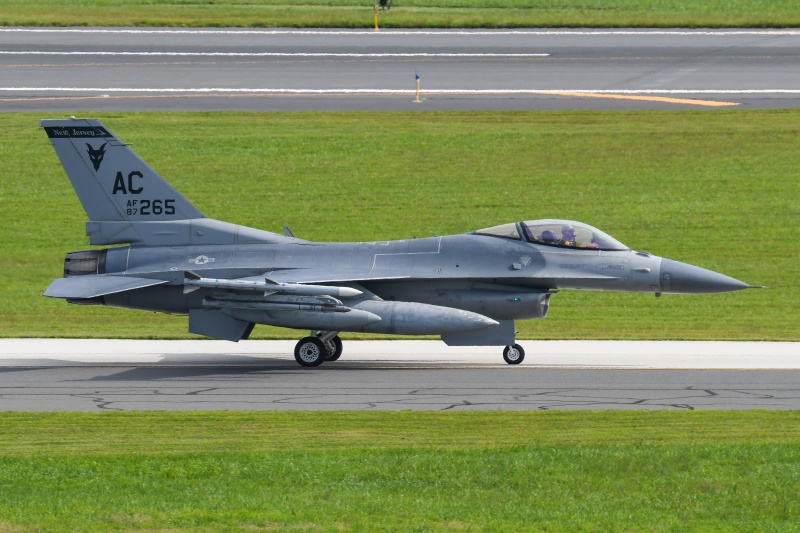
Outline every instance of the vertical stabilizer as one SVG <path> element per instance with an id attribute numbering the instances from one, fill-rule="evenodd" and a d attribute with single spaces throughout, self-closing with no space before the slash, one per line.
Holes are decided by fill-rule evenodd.
<path id="1" fill-rule="evenodd" d="M 112 133 L 98 120 L 73 118 L 62 120 L 42 120 L 39 125 L 44 128 L 90 220 L 110 222 L 147 222 L 172 221 L 203 218 L 203 214 Z"/>

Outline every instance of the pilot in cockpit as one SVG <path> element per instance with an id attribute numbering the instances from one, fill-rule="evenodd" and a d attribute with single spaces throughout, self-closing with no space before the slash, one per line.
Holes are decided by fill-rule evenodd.
<path id="1" fill-rule="evenodd" d="M 538 240 L 543 243 L 548 244 L 558 244 L 558 240 L 555 235 L 551 230 L 544 230 L 540 235 Z"/>
<path id="2" fill-rule="evenodd" d="M 563 246 L 585 248 L 599 248 L 600 246 L 593 237 L 591 243 L 579 243 L 576 238 L 574 226 L 570 225 L 564 225 L 562 228 L 562 240 L 558 243 Z"/>
<path id="3" fill-rule="evenodd" d="M 476 231 L 475 234 L 496 236 L 520 240 L 521 238 L 532 243 L 567 248 L 574 248 L 607 251 L 625 251 L 630 249 L 603 232 L 590 226 L 565 220 L 544 219 L 540 220 L 525 221 L 515 224 L 508 224 Z"/>
<path id="4" fill-rule="evenodd" d="M 575 246 L 577 245 L 574 227 L 571 225 L 564 225 L 562 228 L 562 239 L 560 242 L 561 245 L 566 246 Z"/>

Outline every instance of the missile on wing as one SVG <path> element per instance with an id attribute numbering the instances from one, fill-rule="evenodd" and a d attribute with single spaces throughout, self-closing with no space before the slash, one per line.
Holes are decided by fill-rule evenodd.
<path id="1" fill-rule="evenodd" d="M 187 270 L 184 281 L 184 293 L 189 293 L 201 288 L 255 291 L 261 291 L 271 293 L 281 293 L 308 296 L 329 296 L 347 298 L 361 295 L 362 291 L 348 287 L 320 285 L 287 283 L 279 283 L 267 278 L 262 281 L 256 280 L 204 278 L 193 272 Z"/>
<path id="2" fill-rule="evenodd" d="M 342 302 L 328 295 L 309 296 L 270 294 L 266 297 L 249 294 L 216 292 L 209 298 L 204 298 L 202 303 L 205 308 L 211 310 L 217 309 L 236 320 L 286 327 L 290 324 L 298 324 L 305 329 L 328 330 L 359 329 L 381 321 L 381 317 L 367 311 L 353 309 L 342 304 Z"/>
<path id="3" fill-rule="evenodd" d="M 253 309 L 271 311 L 300 311 L 329 313 L 333 312 L 338 313 L 343 313 L 352 312 L 351 308 L 333 303 L 276 302 L 270 301 L 249 301 L 233 300 L 203 299 L 203 307 L 220 309 L 224 308 Z"/>
<path id="4" fill-rule="evenodd" d="M 305 284 L 283 283 L 277 283 L 267 279 L 268 282 L 273 283 L 274 291 L 283 293 L 307 296 L 330 296 L 342 298 L 351 298 L 361 295 L 362 291 L 349 287 Z"/>
<path id="5" fill-rule="evenodd" d="M 313 330 L 338 331 L 356 331 L 381 321 L 381 317 L 367 311 L 355 309 L 345 312 L 330 312 L 298 310 L 296 305 L 294 310 L 283 310 L 259 308 L 252 309 L 239 307 L 235 308 L 222 308 L 221 312 L 235 319 L 248 322 L 284 327 L 301 328 Z"/>

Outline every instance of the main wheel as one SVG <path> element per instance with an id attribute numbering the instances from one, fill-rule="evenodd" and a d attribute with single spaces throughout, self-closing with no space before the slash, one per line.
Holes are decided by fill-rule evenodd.
<path id="1" fill-rule="evenodd" d="M 307 337 L 300 340 L 295 347 L 295 360 L 302 366 L 318 366 L 324 362 L 326 353 L 326 348 L 322 341 L 315 337 Z"/>
<path id="2" fill-rule="evenodd" d="M 503 352 L 503 357 L 505 361 L 509 364 L 517 364 L 521 363 L 524 359 L 525 354 L 523 349 L 519 344 L 515 344 L 512 346 L 506 346 Z"/>
<path id="3" fill-rule="evenodd" d="M 343 351 L 343 345 L 340 337 L 336 335 L 326 343 L 324 343 L 326 350 L 325 361 L 334 361 L 338 360 L 341 355 Z"/>

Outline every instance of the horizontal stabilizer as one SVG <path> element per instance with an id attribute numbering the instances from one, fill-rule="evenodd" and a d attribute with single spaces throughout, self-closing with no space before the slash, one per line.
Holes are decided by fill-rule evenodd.
<path id="1" fill-rule="evenodd" d="M 54 298 L 82 299 L 94 298 L 107 295 L 166 283 L 168 281 L 134 277 L 95 275 L 86 275 L 64 278 L 59 278 L 54 280 L 43 295 Z"/>

